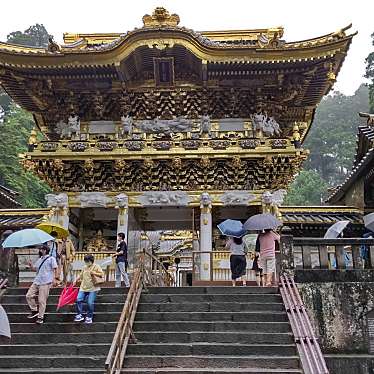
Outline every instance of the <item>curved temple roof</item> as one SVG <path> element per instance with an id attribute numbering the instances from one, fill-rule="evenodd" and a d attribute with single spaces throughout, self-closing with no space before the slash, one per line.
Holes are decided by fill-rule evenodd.
<path id="1" fill-rule="evenodd" d="M 184 46 L 198 57 L 207 61 L 258 62 L 260 58 L 262 62 L 298 61 L 317 58 L 338 53 L 345 53 L 354 34 L 346 35 L 346 31 L 351 25 L 335 32 L 319 37 L 307 40 L 294 42 L 286 42 L 281 39 L 283 32 L 283 27 L 265 29 L 245 30 L 207 31 L 199 32 L 183 27 L 178 26 L 179 18 L 175 13 L 171 15 L 163 8 L 157 8 L 152 16 L 147 15 L 143 17 L 144 26 L 122 34 L 64 34 L 65 45 L 59 45 L 51 41 L 48 48 L 41 48 L 20 46 L 0 42 L 0 65 L 17 67 L 67 66 L 116 64 L 141 45 L 163 49 L 178 44 Z M 95 53 L 95 61 L 91 58 Z"/>
<path id="2" fill-rule="evenodd" d="M 174 96 L 166 97 L 168 91 L 180 96 L 180 101 L 189 100 L 189 107 L 195 107 L 198 115 L 203 115 L 204 96 L 212 109 L 208 114 L 213 118 L 247 118 L 260 107 L 272 114 L 290 135 L 293 122 L 305 122 L 307 129 L 313 117 L 314 109 L 324 95 L 328 93 L 335 81 L 354 34 L 347 35 L 346 31 L 350 26 L 333 33 L 309 40 L 294 42 L 284 42 L 282 27 L 252 30 L 230 30 L 197 32 L 179 25 L 179 16 L 169 13 L 163 8 L 156 8 L 153 14 L 143 16 L 143 27 L 123 34 L 64 34 L 65 45 L 58 45 L 52 39 L 47 48 L 23 47 L 0 42 L 0 83 L 12 98 L 25 109 L 34 113 L 37 124 L 46 134 L 53 135 L 55 124 L 73 112 L 78 114 L 82 121 L 109 120 L 119 121 L 121 112 L 120 103 L 130 99 L 133 105 L 132 114 L 135 118 L 152 117 L 151 113 L 144 114 L 155 100 L 148 93 L 157 90 L 174 106 Z M 173 77 L 167 85 L 157 84 L 157 62 L 164 59 L 172 62 L 170 73 Z M 301 134 L 304 139 L 307 130 Z"/>

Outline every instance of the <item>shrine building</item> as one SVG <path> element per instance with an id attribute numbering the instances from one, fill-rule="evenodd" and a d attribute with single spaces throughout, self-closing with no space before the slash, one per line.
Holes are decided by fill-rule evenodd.
<path id="1" fill-rule="evenodd" d="M 348 27 L 320 37 L 296 42 L 285 42 L 282 27 L 248 30 L 195 31 L 179 25 L 179 16 L 157 7 L 151 15 L 144 15 L 142 26 L 126 33 L 90 34 L 64 34 L 64 45 L 59 45 L 51 39 L 47 48 L 29 47 L 0 43 L 0 84 L 15 102 L 34 115 L 35 129 L 29 139 L 29 151 L 21 158 L 24 167 L 45 181 L 54 191 L 47 196 L 49 218 L 68 227 L 79 251 L 95 246 L 115 247 L 116 232 L 125 232 L 132 251 L 148 244 L 150 232 L 180 231 L 182 237 L 189 239 L 194 250 L 209 251 L 220 246 L 215 225 L 225 218 L 244 219 L 262 211 L 275 213 L 296 230 L 303 230 L 302 223 L 326 227 L 334 221 L 334 215 L 347 215 L 356 219 L 359 213 L 354 207 L 317 207 L 313 208 L 281 207 L 287 189 L 309 154 L 302 145 L 312 124 L 317 105 L 332 88 L 354 35 L 347 32 Z M 17 219 L 17 212 L 2 212 L 10 217 Z M 44 140 L 37 140 L 36 129 L 44 135 Z M 203 269 L 209 273 L 209 264 Z M 313 214 L 321 217 L 313 220 Z"/>

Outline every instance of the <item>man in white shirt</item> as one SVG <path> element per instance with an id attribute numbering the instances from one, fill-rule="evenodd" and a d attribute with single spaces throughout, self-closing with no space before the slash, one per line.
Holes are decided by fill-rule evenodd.
<path id="1" fill-rule="evenodd" d="M 43 245 L 39 250 L 40 257 L 33 266 L 30 261 L 30 264 L 31 269 L 37 272 L 35 278 L 26 295 L 26 299 L 31 311 L 27 318 L 31 319 L 37 317 L 36 323 L 41 324 L 44 322 L 44 315 L 49 294 L 50 288 L 59 282 L 57 271 L 58 266 L 55 258 L 49 255 L 50 248 L 46 245 Z M 38 304 L 36 301 L 36 297 L 38 297 Z"/>

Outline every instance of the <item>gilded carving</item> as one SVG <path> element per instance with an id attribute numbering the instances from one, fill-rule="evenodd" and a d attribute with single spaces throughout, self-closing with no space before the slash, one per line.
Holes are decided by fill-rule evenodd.
<path id="1" fill-rule="evenodd" d="M 48 152 L 54 152 L 58 149 L 59 143 L 57 142 L 42 142 L 41 145 L 42 150 Z"/>
<path id="2" fill-rule="evenodd" d="M 255 149 L 255 148 L 260 146 L 261 144 L 260 140 L 256 139 L 244 139 L 246 140 L 241 140 L 239 141 L 239 145 L 244 149 Z"/>
<path id="3" fill-rule="evenodd" d="M 144 142 L 135 140 L 129 140 L 124 143 L 125 148 L 126 148 L 130 151 L 141 151 L 144 147 Z"/>
<path id="4" fill-rule="evenodd" d="M 272 139 L 270 142 L 272 148 L 278 149 L 279 148 L 286 148 L 287 146 L 287 139 Z"/>
<path id="5" fill-rule="evenodd" d="M 165 8 L 161 7 L 156 7 L 151 16 L 147 14 L 143 16 L 143 21 L 144 27 L 151 27 L 168 26 L 172 26 L 176 27 L 179 24 L 180 20 L 179 16 L 176 14 L 172 14 L 170 15 L 169 13 Z"/>
<path id="6" fill-rule="evenodd" d="M 88 144 L 84 142 L 71 142 L 68 144 L 68 148 L 73 151 L 76 152 L 82 152 L 86 150 L 88 146 Z"/>

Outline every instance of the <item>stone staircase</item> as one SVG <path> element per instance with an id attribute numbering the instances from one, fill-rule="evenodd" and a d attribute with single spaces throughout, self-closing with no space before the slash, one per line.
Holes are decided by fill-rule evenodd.
<path id="1" fill-rule="evenodd" d="M 135 336 L 138 340 L 137 344 L 129 344 L 122 372 L 127 373 L 228 373 L 302 373 L 297 352 L 286 313 L 279 293 L 276 288 L 243 287 L 184 287 L 180 288 L 150 288 L 142 294 L 134 327 Z"/>
<path id="2" fill-rule="evenodd" d="M 134 328 L 137 344 L 129 344 L 122 373 L 236 373 L 302 373 L 296 348 L 281 298 L 276 288 L 240 287 L 188 287 L 184 288 L 150 288 L 142 293 Z M 53 289 L 49 298 L 45 323 L 39 326 L 27 319 L 28 307 L 25 301 L 26 288 L 9 289 L 1 301 L 11 322 L 12 340 L 10 344 L 0 345 L 0 373 L 103 373 L 105 361 L 123 305 L 123 289 L 103 288 L 97 299 L 94 323 L 89 326 L 72 322 L 75 314 L 72 306 L 56 314 L 56 305 L 60 289 Z"/>
<path id="3" fill-rule="evenodd" d="M 97 298 L 93 325 L 86 325 L 82 323 L 74 323 L 75 310 L 73 306 L 65 307 L 60 312 L 56 312 L 57 302 L 61 289 L 52 289 L 48 300 L 47 311 L 44 324 L 39 326 L 26 318 L 29 311 L 25 298 L 27 288 L 16 288 L 7 290 L 1 301 L 1 303 L 7 312 L 11 324 L 12 338 L 10 343 L 0 345 L 0 373 L 52 373 L 56 374 L 65 373 L 103 373 L 105 360 L 108 353 L 124 302 L 124 288 L 102 288 Z"/>

